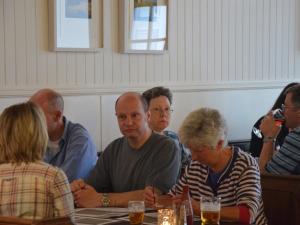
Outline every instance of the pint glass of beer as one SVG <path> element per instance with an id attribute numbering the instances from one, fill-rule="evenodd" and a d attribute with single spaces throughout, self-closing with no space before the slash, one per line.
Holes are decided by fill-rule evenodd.
<path id="1" fill-rule="evenodd" d="M 142 225 L 143 223 L 145 207 L 144 201 L 129 201 L 128 206 L 129 220 L 131 225 Z"/>
<path id="2" fill-rule="evenodd" d="M 221 203 L 221 199 L 220 197 L 216 197 L 202 196 L 201 199 L 200 203 L 201 215 L 201 220 L 203 225 L 218 225 L 220 220 L 220 213 Z"/>

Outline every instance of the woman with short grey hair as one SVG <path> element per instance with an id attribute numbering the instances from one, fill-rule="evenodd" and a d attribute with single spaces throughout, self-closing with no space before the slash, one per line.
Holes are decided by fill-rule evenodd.
<path id="1" fill-rule="evenodd" d="M 187 116 L 180 128 L 179 133 L 180 138 L 181 142 L 188 146 L 189 145 L 193 145 L 199 147 L 204 144 L 212 146 L 216 146 L 219 140 L 223 140 L 223 146 L 227 145 L 227 126 L 225 120 L 222 116 L 217 110 L 213 109 L 206 108 L 202 108 L 190 113 L 188 117 Z"/>
<path id="2" fill-rule="evenodd" d="M 190 194 L 191 195 L 193 208 L 196 214 L 200 215 L 200 205 L 199 201 L 201 196 L 217 196 L 221 198 L 221 220 L 237 221 L 244 224 L 266 225 L 267 221 L 263 211 L 259 169 L 257 163 L 254 158 L 247 153 L 236 147 L 227 146 L 227 128 L 225 120 L 218 110 L 207 108 L 201 108 L 192 112 L 185 118 L 179 130 L 179 137 L 182 143 L 188 146 L 192 154 L 192 161 L 179 181 L 173 187 L 168 194 L 178 201 L 181 197 L 184 186 L 189 186 Z M 149 206 L 154 205 L 156 194 L 149 188 L 145 194 L 145 201 Z"/>

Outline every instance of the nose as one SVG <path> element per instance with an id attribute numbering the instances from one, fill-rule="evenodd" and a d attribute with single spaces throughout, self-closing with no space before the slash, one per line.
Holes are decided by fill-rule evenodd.
<path id="1" fill-rule="evenodd" d="M 131 116 L 127 117 L 125 122 L 127 126 L 128 125 L 131 125 L 133 122 L 132 118 L 130 117 Z"/>

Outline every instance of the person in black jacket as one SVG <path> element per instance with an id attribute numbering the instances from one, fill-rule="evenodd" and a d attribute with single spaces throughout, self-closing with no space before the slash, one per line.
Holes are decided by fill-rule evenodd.
<path id="1" fill-rule="evenodd" d="M 259 157 L 260 155 L 263 144 L 263 135 L 259 137 L 253 132 L 254 128 L 259 129 L 261 122 L 264 117 L 265 116 L 261 116 L 256 122 L 253 127 L 251 134 L 250 146 L 249 151 L 253 157 Z M 288 88 L 300 83 L 292 82 L 285 86 L 284 88 L 279 95 L 271 109 L 271 111 L 281 107 L 282 104 L 284 104 L 285 96 L 286 98 L 286 93 L 285 93 Z M 289 129 L 283 124 L 278 135 L 276 139 L 275 146 L 276 149 L 279 149 L 283 143 L 284 140 L 286 136 L 289 132 Z"/>

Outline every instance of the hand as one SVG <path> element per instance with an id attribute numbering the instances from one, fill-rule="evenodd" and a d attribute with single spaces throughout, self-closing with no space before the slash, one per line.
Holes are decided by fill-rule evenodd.
<path id="1" fill-rule="evenodd" d="M 85 183 L 82 179 L 77 179 L 79 180 L 74 180 L 70 185 L 72 193 L 74 193 L 80 190 L 85 188 L 86 184 Z"/>
<path id="2" fill-rule="evenodd" d="M 275 138 L 277 135 L 280 129 L 275 123 L 275 121 L 271 112 L 265 116 L 261 122 L 260 126 L 260 130 L 261 130 L 265 137 L 271 137 Z"/>
<path id="3" fill-rule="evenodd" d="M 101 195 L 103 194 L 97 192 L 92 186 L 85 184 L 85 188 L 75 192 L 76 193 L 73 193 L 75 204 L 78 207 L 90 208 L 94 208 L 102 206 L 101 201 L 102 203 L 102 199 Z"/>
<path id="4" fill-rule="evenodd" d="M 157 200 L 157 194 L 155 194 L 154 189 L 154 187 L 152 186 L 147 186 L 144 191 L 144 199 L 146 207 L 156 208 L 155 207 L 155 197 Z"/>

